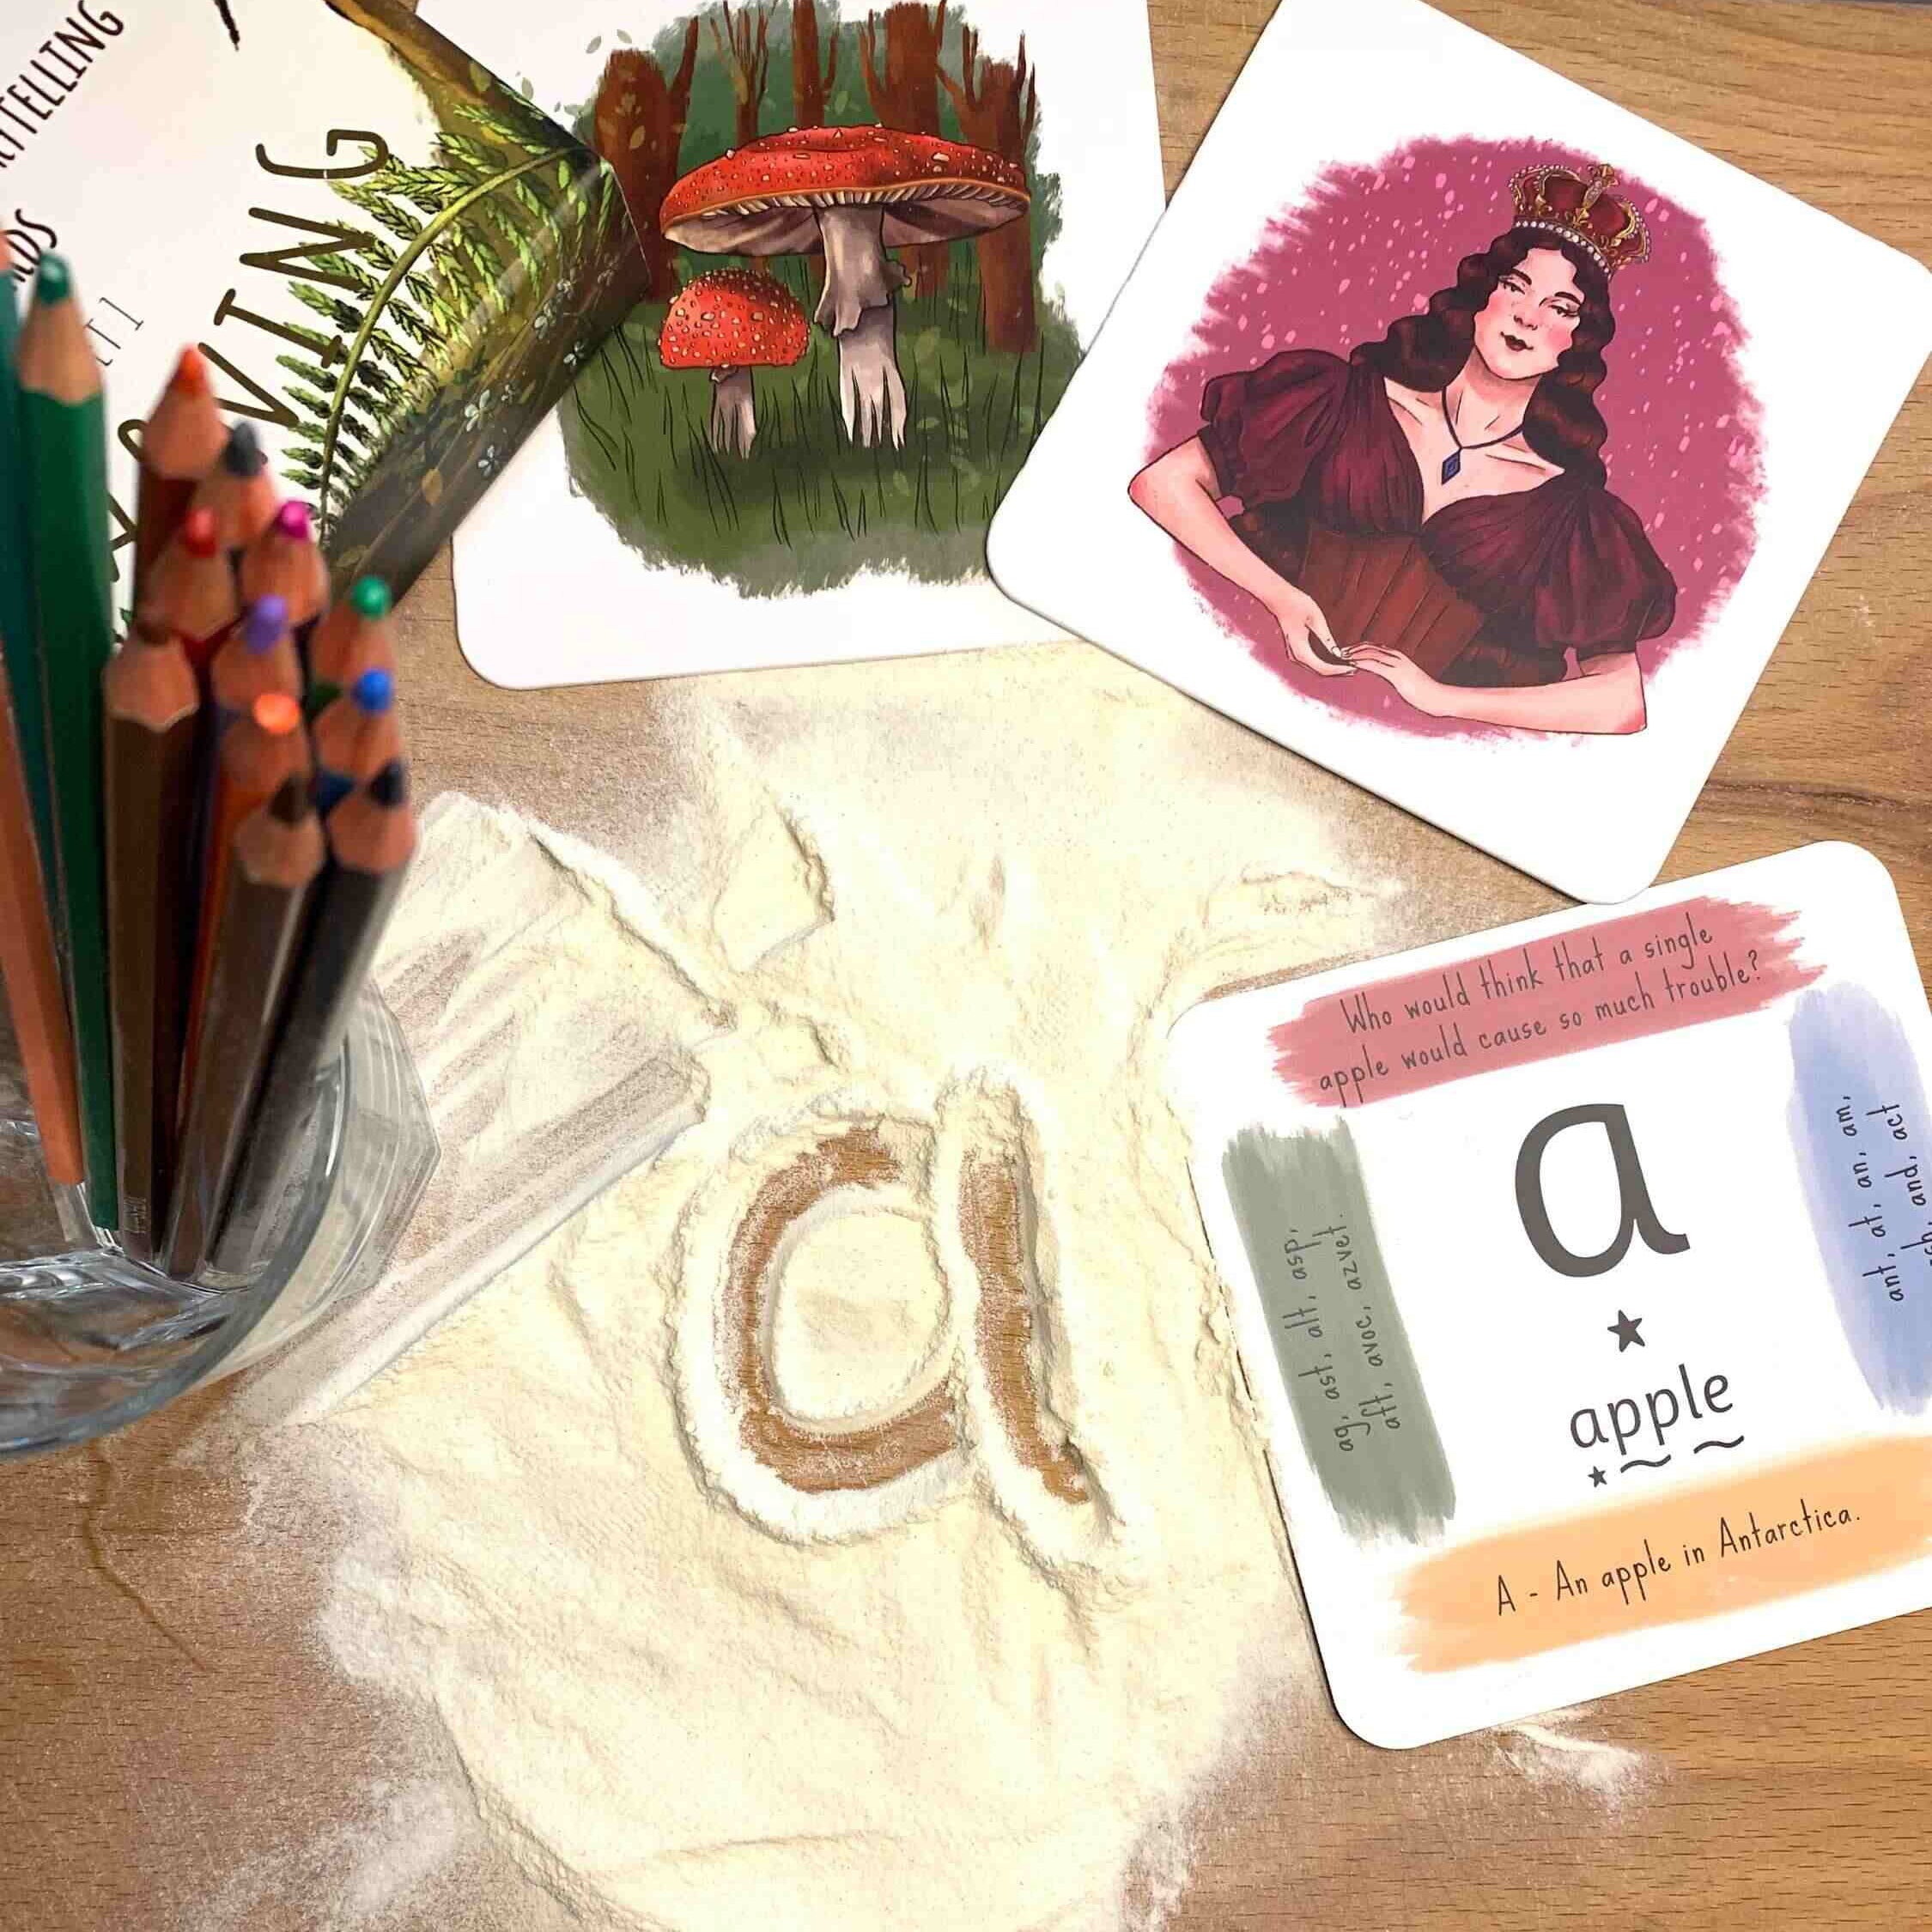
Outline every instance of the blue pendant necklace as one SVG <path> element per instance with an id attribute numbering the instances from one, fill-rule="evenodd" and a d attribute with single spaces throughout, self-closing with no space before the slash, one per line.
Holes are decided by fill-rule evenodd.
<path id="1" fill-rule="evenodd" d="M 1439 398 L 1445 424 L 1455 447 L 1452 453 L 1443 462 L 1441 468 L 1441 480 L 1445 485 L 1454 480 L 1461 471 L 1464 454 L 1490 448 L 1510 440 L 1520 433 L 1523 425 L 1522 422 L 1505 434 L 1476 445 L 1464 446 L 1459 437 L 1453 415 L 1449 409 L 1446 388 Z"/>

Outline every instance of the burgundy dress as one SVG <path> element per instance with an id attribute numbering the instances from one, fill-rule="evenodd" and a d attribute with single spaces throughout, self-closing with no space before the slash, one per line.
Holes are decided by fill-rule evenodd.
<path id="1" fill-rule="evenodd" d="M 1405 653 L 1437 679 L 1460 685 L 1538 685 L 1561 681 L 1570 650 L 1580 659 L 1624 652 L 1669 629 L 1677 588 L 1631 509 L 1601 485 L 1568 471 L 1528 492 L 1468 497 L 1447 504 L 1424 522 L 1422 477 L 1379 373 L 1324 351 L 1283 352 L 1255 371 L 1215 378 L 1205 388 L 1203 439 L 1224 495 L 1242 501 L 1232 526 L 1257 556 L 1318 603 L 1340 646 L 1370 641 Z"/>

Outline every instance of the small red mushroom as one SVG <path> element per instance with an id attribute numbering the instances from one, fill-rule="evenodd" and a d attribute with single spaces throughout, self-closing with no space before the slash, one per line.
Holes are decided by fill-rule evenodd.
<path id="1" fill-rule="evenodd" d="M 714 405 L 709 432 L 711 447 L 720 454 L 749 456 L 757 436 L 753 368 L 795 366 L 809 348 L 810 325 L 800 305 L 781 285 L 767 276 L 732 269 L 693 280 L 676 298 L 666 317 L 659 339 L 660 356 L 667 370 L 701 368 L 712 372 Z"/>
<path id="2" fill-rule="evenodd" d="M 685 175 L 667 195 L 659 219 L 661 232 L 675 244 L 700 252 L 757 256 L 823 253 L 826 284 L 814 319 L 839 343 L 841 410 L 848 435 L 862 445 L 902 441 L 908 405 L 896 357 L 896 292 L 908 278 L 888 251 L 984 234 L 1018 218 L 1030 205 L 1024 168 L 987 150 L 942 138 L 866 126 L 798 130 L 756 140 Z"/>

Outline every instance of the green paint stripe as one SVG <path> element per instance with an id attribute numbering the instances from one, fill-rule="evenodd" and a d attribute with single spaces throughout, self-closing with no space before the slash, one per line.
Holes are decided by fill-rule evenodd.
<path id="1" fill-rule="evenodd" d="M 103 717 L 101 676 L 113 647 L 105 405 L 99 397 L 78 406 L 26 394 L 21 407 L 34 479 L 30 504 L 45 712 L 60 896 L 64 924 L 90 1213 L 103 1228 L 118 1225 L 103 825 Z"/>
<path id="2" fill-rule="evenodd" d="M 1390 1534 L 1416 1544 L 1439 1532 L 1455 1510 L 1454 1482 L 1379 1247 L 1360 1163 L 1346 1122 L 1331 1131 L 1277 1135 L 1255 1127 L 1238 1133 L 1224 1154 L 1223 1175 L 1265 1310 L 1279 1370 L 1309 1461 L 1344 1526 L 1358 1539 Z"/>

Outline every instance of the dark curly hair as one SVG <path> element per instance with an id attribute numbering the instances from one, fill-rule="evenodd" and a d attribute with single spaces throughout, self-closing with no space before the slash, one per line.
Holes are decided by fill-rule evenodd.
<path id="1" fill-rule="evenodd" d="M 1539 383 L 1525 416 L 1522 433 L 1528 446 L 1545 459 L 1601 484 L 1606 477 L 1601 453 L 1609 432 L 1591 397 L 1607 375 L 1602 352 L 1615 336 L 1607 277 L 1585 249 L 1546 230 L 1515 227 L 1494 240 L 1485 252 L 1467 256 L 1459 265 L 1456 283 L 1433 295 L 1425 313 L 1399 319 L 1380 342 L 1360 345 L 1352 355 L 1387 379 L 1430 394 L 1445 389 L 1462 370 L 1472 350 L 1475 315 L 1484 308 L 1504 275 L 1519 265 L 1533 249 L 1555 249 L 1564 254 L 1575 272 L 1583 305 L 1571 345 Z"/>

